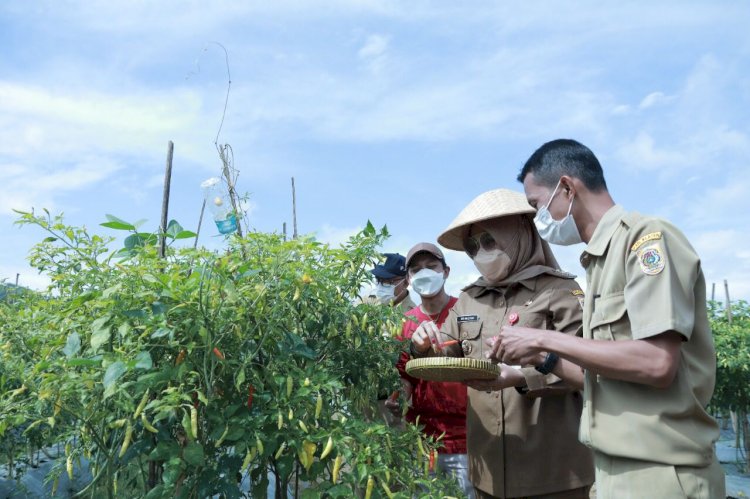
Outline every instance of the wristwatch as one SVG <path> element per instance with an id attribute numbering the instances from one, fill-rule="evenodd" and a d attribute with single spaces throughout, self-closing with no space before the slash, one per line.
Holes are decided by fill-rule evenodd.
<path id="1" fill-rule="evenodd" d="M 559 359 L 558 355 L 553 352 L 548 352 L 543 362 L 535 367 L 536 370 L 542 374 L 546 375 L 552 372 L 556 365 Z"/>

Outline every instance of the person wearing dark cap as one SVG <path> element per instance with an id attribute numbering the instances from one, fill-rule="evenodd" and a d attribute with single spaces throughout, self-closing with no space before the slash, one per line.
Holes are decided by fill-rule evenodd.
<path id="1" fill-rule="evenodd" d="M 437 469 L 448 475 L 453 475 L 468 498 L 473 498 L 473 487 L 468 478 L 468 462 L 466 452 L 466 422 L 467 388 L 463 383 L 426 381 L 410 376 L 404 367 L 410 358 L 408 353 L 403 352 L 396 365 L 404 388 L 404 399 L 411 402 L 405 418 L 408 422 L 415 423 L 418 417 L 426 435 L 441 439 L 442 445 L 438 452 Z M 441 326 L 458 299 L 445 292 L 445 282 L 450 272 L 442 251 L 434 244 L 423 242 L 412 247 L 406 257 L 407 280 L 414 291 L 421 296 L 421 304 L 408 311 L 399 340 L 410 341 L 412 334 L 423 321 L 432 321 Z M 389 399 L 385 405 L 394 412 L 401 413 L 398 400 Z"/>
<path id="2" fill-rule="evenodd" d="M 385 259 L 383 263 L 377 264 L 370 272 L 375 276 L 377 284 L 374 297 L 381 303 L 385 304 L 389 304 L 394 307 L 398 306 L 405 312 L 413 308 L 416 304 L 409 298 L 408 283 L 406 277 L 406 260 L 403 255 L 396 253 L 384 253 Z"/>
<path id="3" fill-rule="evenodd" d="M 437 239 L 446 248 L 465 251 L 482 276 L 464 289 L 444 324 L 439 328 L 432 322 L 423 322 L 412 335 L 412 354 L 417 357 L 447 354 L 451 356 L 485 360 L 490 349 L 486 344 L 506 323 L 516 327 L 533 327 L 572 336 L 582 335 L 582 291 L 570 274 L 561 271 L 547 243 L 542 240 L 532 221 L 535 212 L 523 194 L 505 189 L 497 189 L 480 195 L 470 203 Z M 582 407 L 581 392 L 562 381 L 569 375 L 563 370 L 577 367 L 540 352 L 524 367 L 498 364 L 498 375 L 487 381 L 468 380 L 467 439 L 469 474 L 478 498 L 588 499 L 594 476 L 592 452 L 577 440 Z"/>

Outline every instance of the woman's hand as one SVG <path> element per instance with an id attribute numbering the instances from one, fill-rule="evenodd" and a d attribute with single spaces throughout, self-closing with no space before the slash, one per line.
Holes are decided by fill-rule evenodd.
<path id="1" fill-rule="evenodd" d="M 501 371 L 499 375 L 493 380 L 468 380 L 464 382 L 467 386 L 476 390 L 488 392 L 501 390 L 510 387 L 521 386 L 525 385 L 525 379 L 522 373 L 516 368 L 503 364 L 498 365 Z"/>

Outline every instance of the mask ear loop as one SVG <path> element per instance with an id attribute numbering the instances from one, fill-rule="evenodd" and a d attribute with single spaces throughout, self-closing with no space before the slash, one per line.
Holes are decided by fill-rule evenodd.
<path id="1" fill-rule="evenodd" d="M 548 201 L 544 206 L 545 209 L 548 209 L 557 192 L 561 182 L 561 179 L 559 179 L 557 184 L 553 192 Z"/>
<path id="2" fill-rule="evenodd" d="M 574 194 L 573 198 L 570 203 L 569 208 L 567 212 L 566 218 L 571 215 L 570 214 L 572 209 L 572 205 L 575 199 L 575 195 Z"/>

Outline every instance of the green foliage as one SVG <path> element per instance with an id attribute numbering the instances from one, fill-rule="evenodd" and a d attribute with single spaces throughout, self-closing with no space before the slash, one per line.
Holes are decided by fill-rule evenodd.
<path id="1" fill-rule="evenodd" d="M 91 497 L 241 497 L 237 480 L 249 473 L 254 497 L 264 497 L 270 470 L 277 479 L 277 493 L 292 483 L 303 483 L 298 492 L 305 497 L 349 497 L 362 494 L 370 476 L 378 483 L 373 498 L 390 491 L 394 497 L 437 496 L 456 490 L 453 484 L 426 476 L 416 428 L 396 431 L 367 417 L 377 397 L 400 386 L 393 364 L 401 346 L 394 338 L 402 318 L 389 307 L 360 304 L 357 296 L 387 232 L 369 225 L 338 249 L 308 238 L 286 241 L 277 234 L 252 233 L 243 238 L 231 237 L 225 253 L 170 247 L 165 258 L 158 258 L 156 235 L 139 231 L 139 226 L 108 215 L 103 227 L 131 232 L 120 251 L 107 249 L 113 238 L 89 234 L 86 229 L 68 226 L 45 211 L 44 217 L 20 211 L 19 224 L 38 226 L 51 234 L 31 250 L 30 262 L 51 277 L 52 285 L 46 295 L 27 293 L 10 303 L 0 303 L 0 437 L 8 462 L 15 457 L 20 444 L 42 447 L 65 442 L 66 460 L 55 470 L 58 475 L 86 456 L 94 478 L 83 493 Z M 165 233 L 170 242 L 195 236 L 173 220 Z M 332 481 L 333 464 L 338 455 L 344 461 L 337 484 Z M 330 437 L 334 450 L 321 457 Z M 435 442 L 425 442 L 425 449 L 435 448 Z"/>
<path id="2" fill-rule="evenodd" d="M 715 302 L 710 303 L 709 310 L 717 355 L 717 380 L 712 403 L 715 408 L 721 410 L 732 410 L 747 414 L 750 409 L 750 307 L 747 302 L 741 301 L 732 304 L 732 320 L 729 324 L 725 309 Z"/>

